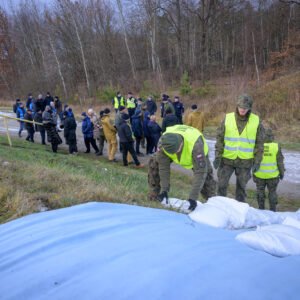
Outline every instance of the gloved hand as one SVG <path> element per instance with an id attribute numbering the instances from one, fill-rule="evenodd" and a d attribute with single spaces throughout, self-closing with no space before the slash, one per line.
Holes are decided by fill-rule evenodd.
<path id="1" fill-rule="evenodd" d="M 252 166 L 252 172 L 253 174 L 259 170 L 260 165 L 256 163 Z"/>
<path id="2" fill-rule="evenodd" d="M 191 199 L 187 200 L 189 201 L 190 205 L 188 209 L 191 211 L 194 211 L 197 206 L 197 201 Z"/>
<path id="3" fill-rule="evenodd" d="M 168 205 L 168 192 L 166 191 L 164 191 L 158 195 L 158 199 L 161 203 L 164 199 L 165 198 L 166 198 L 166 202 Z"/>
<path id="4" fill-rule="evenodd" d="M 283 180 L 284 176 L 284 174 L 280 174 L 279 176 L 280 180 Z"/>
<path id="5" fill-rule="evenodd" d="M 214 162 L 213 160 L 213 165 L 215 169 L 218 169 L 221 163 L 221 158 L 215 158 Z"/>

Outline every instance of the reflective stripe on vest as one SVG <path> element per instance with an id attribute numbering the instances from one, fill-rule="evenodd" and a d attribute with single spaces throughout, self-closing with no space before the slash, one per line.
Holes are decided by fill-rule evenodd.
<path id="1" fill-rule="evenodd" d="M 195 144 L 199 137 L 201 136 L 203 140 L 204 144 L 204 151 L 205 155 L 208 155 L 208 146 L 204 137 L 201 132 L 197 129 L 189 126 L 183 125 L 176 125 L 168 127 L 167 126 L 166 132 L 162 135 L 169 133 L 180 134 L 183 138 L 184 143 L 183 146 L 182 151 L 179 162 L 178 157 L 176 153 L 172 154 L 169 153 L 163 149 L 164 153 L 169 157 L 173 160 L 172 161 L 178 164 L 187 169 L 192 169 L 193 167 L 193 161 L 192 152 Z"/>
<path id="2" fill-rule="evenodd" d="M 255 174 L 256 177 L 262 179 L 269 179 L 276 178 L 279 176 L 279 172 L 277 164 L 278 143 L 265 143 L 264 146 L 264 152 L 262 161 L 259 169 Z"/>
<path id="3" fill-rule="evenodd" d="M 229 159 L 233 160 L 237 158 L 244 159 L 250 159 L 254 157 L 254 153 L 253 155 L 255 144 L 257 131 L 259 124 L 259 117 L 251 112 L 247 123 L 242 133 L 240 135 L 239 133 L 235 117 L 235 112 L 226 115 L 225 121 L 225 125 L 224 148 L 223 157 Z"/>
<path id="4" fill-rule="evenodd" d="M 136 107 L 135 102 L 135 98 L 131 97 L 133 98 L 128 98 L 127 101 L 127 108 L 135 108 Z"/>
<path id="5" fill-rule="evenodd" d="M 120 104 L 119 101 L 118 97 L 114 97 L 114 108 L 117 109 L 120 107 L 118 106 L 125 106 L 125 102 L 123 97 L 120 98 Z"/>

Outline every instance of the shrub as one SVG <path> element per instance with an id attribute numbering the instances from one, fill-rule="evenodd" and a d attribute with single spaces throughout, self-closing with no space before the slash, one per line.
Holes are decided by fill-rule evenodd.
<path id="1" fill-rule="evenodd" d="M 188 73 L 189 72 L 185 71 L 182 76 L 181 78 L 180 93 L 182 96 L 185 95 L 189 95 L 191 93 L 192 89 L 191 85 L 190 84 L 190 80 L 188 74 Z"/>
<path id="2" fill-rule="evenodd" d="M 119 89 L 119 87 L 105 86 L 105 87 L 97 89 L 96 93 L 96 97 L 98 101 L 99 99 L 101 103 L 107 103 L 111 102 L 111 101 L 116 95 L 116 93 Z"/>
<path id="3" fill-rule="evenodd" d="M 197 96 L 198 97 L 208 97 L 208 96 L 212 97 L 217 95 L 217 91 L 214 85 L 213 86 L 210 82 L 206 82 L 204 85 L 204 86 L 197 88 L 193 90 L 193 95 Z"/>

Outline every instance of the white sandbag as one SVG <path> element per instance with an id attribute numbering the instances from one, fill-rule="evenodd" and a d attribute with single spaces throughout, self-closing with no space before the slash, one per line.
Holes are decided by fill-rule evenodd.
<path id="1" fill-rule="evenodd" d="M 287 217 L 283 222 L 283 223 L 281 224 L 290 226 L 300 229 L 300 222 L 295 219 L 296 218 Z"/>
<path id="2" fill-rule="evenodd" d="M 282 257 L 293 255 L 300 255 L 300 230 L 296 228 L 290 226 L 278 224 L 273 225 L 258 227 L 256 231 L 245 232 L 237 235 L 236 239 L 241 242 L 256 250 L 263 251 L 275 256 Z"/>
<path id="3" fill-rule="evenodd" d="M 175 198 L 169 198 L 167 203 L 166 199 L 165 198 L 162 202 L 162 206 L 163 205 L 167 207 L 172 207 L 172 208 L 180 210 L 181 212 L 185 212 L 186 213 L 190 212 L 189 209 L 190 204 L 187 200 L 183 200 Z M 197 201 L 197 205 L 198 207 L 202 205 L 204 205 L 199 201 Z"/>
<path id="4" fill-rule="evenodd" d="M 228 214 L 224 211 L 218 208 L 211 205 L 204 204 L 200 206 L 197 206 L 195 210 L 189 214 L 189 216 L 192 220 L 196 222 L 201 223 L 215 227 L 220 228 L 227 228 L 229 219 Z"/>
<path id="5" fill-rule="evenodd" d="M 228 223 L 227 228 L 230 229 L 236 229 L 243 228 L 246 218 L 247 213 L 249 208 L 249 204 L 241 202 L 238 201 L 230 198 L 218 196 L 210 198 L 209 198 L 206 204 L 204 205 L 210 205 L 218 208 L 224 211 L 228 216 Z"/>
<path id="6" fill-rule="evenodd" d="M 275 212 L 266 210 L 262 210 L 251 207 L 250 207 L 246 215 L 244 226 L 244 228 L 250 228 L 259 226 L 264 225 L 268 225 L 272 224 L 281 223 L 281 219 Z"/>

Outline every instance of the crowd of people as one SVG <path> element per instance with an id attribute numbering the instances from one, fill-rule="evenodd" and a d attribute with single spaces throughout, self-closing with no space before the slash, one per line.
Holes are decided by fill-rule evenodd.
<path id="1" fill-rule="evenodd" d="M 189 196 L 190 210 L 194 210 L 197 205 L 197 200 L 200 192 L 206 199 L 217 194 L 223 196 L 227 196 L 227 189 L 231 175 L 235 172 L 236 178 L 236 190 L 235 199 L 242 202 L 246 201 L 246 184 L 252 176 L 257 186 L 257 197 L 259 208 L 265 209 L 265 187 L 269 190 L 270 209 L 275 211 L 277 203 L 276 189 L 280 179 L 284 177 L 284 166 L 282 153 L 279 144 L 274 142 L 273 132 L 269 127 L 265 130 L 259 117 L 252 112 L 252 98 L 246 94 L 239 97 L 235 111 L 227 114 L 217 131 L 217 138 L 213 166 L 217 170 L 218 186 L 214 178 L 213 171 L 208 155 L 208 146 L 203 135 L 204 123 L 204 115 L 197 105 L 193 104 L 187 116 L 183 118 L 185 108 L 179 97 L 175 96 L 173 102 L 167 94 L 162 95 L 160 108 L 161 126 L 157 121 L 157 104 L 150 95 L 146 100 L 134 97 L 133 93 L 129 92 L 126 98 L 118 91 L 112 101 L 113 113 L 109 107 L 102 110 L 98 114 L 91 108 L 81 114 L 82 122 L 81 128 L 86 149 L 85 153 L 90 153 L 92 146 L 97 156 L 102 156 L 105 143 L 107 143 L 107 154 L 109 162 L 116 162 L 116 154 L 118 150 L 122 153 L 122 159 L 124 167 L 133 162 L 137 168 L 145 167 L 138 158 L 150 154 L 148 169 L 149 199 L 163 200 L 168 198 L 168 193 L 170 189 L 170 166 L 172 162 L 178 164 L 187 169 L 192 169 L 194 173 L 194 178 L 191 191 Z M 30 93 L 25 106 L 18 98 L 13 108 L 20 123 L 19 137 L 25 128 L 27 132 L 26 140 L 34 142 L 34 132 L 40 132 L 42 144 L 46 144 L 46 139 L 51 144 L 53 152 L 57 152 L 58 145 L 62 143 L 59 132 L 63 130 L 65 141 L 69 148 L 69 154 L 78 154 L 76 130 L 77 124 L 72 109 L 67 105 L 63 105 L 58 96 L 52 97 L 49 91 L 44 99 L 41 93 L 35 101 Z"/>

